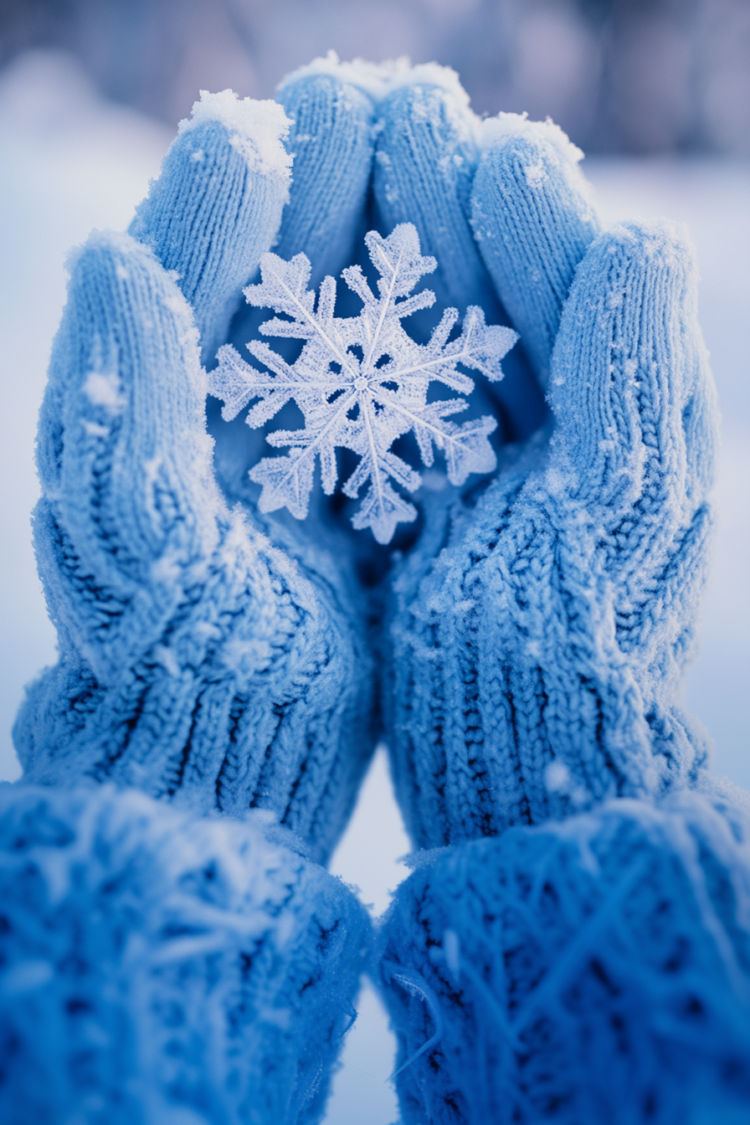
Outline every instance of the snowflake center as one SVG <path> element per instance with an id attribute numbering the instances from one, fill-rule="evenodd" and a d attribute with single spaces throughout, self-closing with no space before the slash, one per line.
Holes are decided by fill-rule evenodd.
<path id="1" fill-rule="evenodd" d="M 354 380 L 354 387 L 359 391 L 363 391 L 367 389 L 369 385 L 369 382 L 366 376 L 360 374 Z"/>

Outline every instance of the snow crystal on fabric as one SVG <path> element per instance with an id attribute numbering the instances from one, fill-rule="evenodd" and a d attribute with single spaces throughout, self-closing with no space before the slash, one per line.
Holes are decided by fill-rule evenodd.
<path id="1" fill-rule="evenodd" d="M 279 177 L 286 183 L 291 177 L 292 158 L 283 144 L 289 130 L 290 123 L 282 107 L 275 101 L 240 98 L 230 89 L 215 93 L 201 90 L 200 100 L 194 103 L 190 118 L 182 120 L 179 125 L 180 135 L 192 130 L 207 121 L 216 121 L 225 126 L 230 136 L 230 143 L 245 159 L 250 170 Z M 192 158 L 203 160 L 199 150 L 194 150 Z"/>
<path id="2" fill-rule="evenodd" d="M 492 471 L 497 461 L 487 438 L 497 425 L 490 415 L 459 425 L 449 419 L 468 405 L 462 397 L 427 402 L 431 382 L 468 395 L 475 385 L 458 367 L 477 369 L 492 381 L 503 377 L 499 362 L 518 337 L 508 328 L 486 325 L 481 308 L 468 308 L 460 337 L 448 340 L 459 313 L 447 310 L 425 346 L 407 336 L 401 320 L 435 301 L 430 289 L 411 294 L 423 275 L 435 269 L 435 259 L 422 257 L 415 227 L 403 223 L 385 239 L 371 231 L 365 241 L 379 278 L 376 298 L 358 265 L 344 269 L 343 278 L 364 305 L 359 317 L 335 317 L 336 283 L 330 276 L 322 283 L 316 306 L 314 293 L 308 289 L 310 262 L 303 253 L 288 262 L 271 253 L 261 260 L 262 283 L 245 289 L 248 302 L 283 314 L 261 325 L 262 334 L 305 340 L 300 357 L 290 366 L 266 344 L 252 340 L 247 347 L 271 372 L 266 374 L 245 363 L 231 346 L 219 350 L 219 365 L 211 374 L 211 392 L 225 402 L 223 417 L 230 420 L 252 400 L 259 398 L 245 419 L 252 428 L 264 425 L 293 398 L 306 418 L 303 430 L 271 432 L 268 440 L 271 445 L 293 447 L 286 457 L 265 458 L 250 471 L 251 479 L 263 485 L 259 508 L 269 512 L 285 505 L 299 519 L 306 517 L 316 464 L 320 460 L 324 492 L 331 495 L 338 480 L 335 447 L 346 447 L 360 456 L 360 464 L 342 488 L 353 499 L 365 485 L 368 489 L 352 520 L 355 528 L 370 527 L 379 543 L 389 543 L 398 522 L 415 520 L 417 510 L 395 491 L 393 484 L 414 492 L 422 478 L 389 448 L 397 438 L 414 431 L 424 465 L 433 465 L 435 447 L 445 453 L 449 481 L 462 485 L 470 473 Z"/>

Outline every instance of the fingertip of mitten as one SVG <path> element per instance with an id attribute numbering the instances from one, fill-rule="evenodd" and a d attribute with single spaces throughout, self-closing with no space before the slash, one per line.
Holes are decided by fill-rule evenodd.
<path id="1" fill-rule="evenodd" d="M 599 505 L 618 511 L 648 488 L 661 499 L 665 518 L 687 519 L 695 505 L 703 502 L 712 482 L 717 423 L 715 394 L 697 316 L 697 272 L 695 249 L 685 227 L 661 220 L 619 223 L 595 238 L 578 268 L 562 316 L 553 354 L 549 401 L 557 417 L 560 436 L 579 473 L 582 484 Z"/>
<path id="2" fill-rule="evenodd" d="M 359 58 L 342 62 L 334 50 L 329 50 L 327 55 L 319 57 L 286 76 L 278 86 L 279 93 L 301 79 L 324 75 L 332 77 L 363 92 L 377 106 L 395 90 L 415 85 L 421 85 L 440 88 L 449 96 L 454 105 L 478 131 L 479 119 L 470 109 L 470 100 L 460 81 L 459 75 L 452 68 L 434 62 L 412 65 L 410 58 L 406 56 L 375 63 Z"/>
<path id="3" fill-rule="evenodd" d="M 229 143 L 244 159 L 250 171 L 278 178 L 281 183 L 288 185 L 291 179 L 292 158 L 284 143 L 291 124 L 282 106 L 275 100 L 240 99 L 230 88 L 214 94 L 202 89 L 200 99 L 192 106 L 191 117 L 180 121 L 177 134 L 182 137 L 208 122 L 216 122 L 224 126 L 229 135 Z M 200 151 L 194 144 L 191 149 L 190 160 L 201 162 Z"/>
<path id="4" fill-rule="evenodd" d="M 181 290 L 194 308 L 206 361 L 212 359 L 217 346 L 224 341 L 232 314 L 239 303 L 242 285 L 250 279 L 262 254 L 270 248 L 279 228 L 283 206 L 288 197 L 291 159 L 282 142 L 290 123 L 278 103 L 238 100 L 230 90 L 218 94 L 204 94 L 165 156 L 160 176 L 152 182 L 148 197 L 139 205 L 129 233 L 152 248 L 165 269 L 177 271 Z"/>
<path id="5" fill-rule="evenodd" d="M 479 304 L 493 321 L 500 315 L 493 289 L 477 249 L 469 222 L 469 198 L 478 156 L 478 122 L 467 103 L 461 103 L 445 85 L 431 82 L 429 68 L 420 80 L 396 85 L 379 103 L 373 191 L 381 228 L 388 231 L 401 222 L 414 222 L 424 251 L 437 257 L 438 267 L 433 284 L 439 302 L 465 308 L 467 304 Z"/>
<path id="6" fill-rule="evenodd" d="M 444 69 L 433 64 L 414 68 L 409 74 L 408 81 L 394 83 L 378 104 L 379 129 L 391 127 L 398 128 L 407 119 L 413 119 L 434 130 L 444 144 L 461 144 L 472 147 L 474 157 L 478 154 L 481 121 L 470 107 L 468 96 L 461 87 L 441 81 L 440 71 Z M 443 164 L 447 165 L 454 153 L 443 154 Z"/>
<path id="7" fill-rule="evenodd" d="M 697 251 L 687 224 L 663 219 L 640 219 L 618 222 L 604 231 L 590 248 L 587 257 L 593 260 L 622 253 L 636 266 L 653 271 L 662 269 L 671 276 L 679 275 L 686 284 L 696 285 L 698 280 Z"/>
<path id="8" fill-rule="evenodd" d="M 303 251 L 311 261 L 314 279 L 318 280 L 328 273 L 336 275 L 350 262 L 363 218 L 370 176 L 373 145 L 373 107 L 369 98 L 358 88 L 335 73 L 309 71 L 291 76 L 280 88 L 277 97 L 291 123 L 287 147 L 294 157 L 294 172 L 289 201 L 284 212 L 274 251 L 285 259 Z"/>
<path id="9" fill-rule="evenodd" d="M 522 337 L 541 380 L 547 383 L 549 361 L 562 310 L 576 267 L 599 229 L 589 187 L 578 166 L 582 154 L 552 122 L 530 122 L 523 115 L 501 114 L 482 123 L 482 151 L 473 185 L 471 205 L 472 225 L 484 259 L 503 302 Z"/>
<path id="10" fill-rule="evenodd" d="M 67 399 L 59 403 L 54 423 L 67 425 L 71 442 L 104 436 L 104 429 L 129 411 L 140 410 L 154 414 L 152 440 L 171 425 L 205 431 L 203 412 L 207 382 L 198 358 L 198 336 L 193 311 L 178 286 L 176 277 L 166 272 L 151 250 L 127 234 L 96 230 L 69 257 L 68 300 L 58 340 L 53 350 L 49 381 L 50 390 L 64 389 Z M 43 409 L 41 425 L 43 431 L 47 418 Z"/>
<path id="11" fill-rule="evenodd" d="M 541 121 L 530 120 L 527 114 L 500 112 L 496 116 L 483 119 L 480 128 L 480 142 L 483 150 L 514 151 L 520 157 L 531 157 L 537 160 L 545 154 L 549 157 L 554 152 L 568 167 L 573 175 L 581 170 L 577 167 L 584 158 L 584 153 L 551 118 Z M 532 162 L 528 167 L 529 173 L 526 178 L 530 185 L 535 186 L 542 181 Z M 581 176 L 580 190 L 587 195 L 591 192 L 590 186 Z"/>

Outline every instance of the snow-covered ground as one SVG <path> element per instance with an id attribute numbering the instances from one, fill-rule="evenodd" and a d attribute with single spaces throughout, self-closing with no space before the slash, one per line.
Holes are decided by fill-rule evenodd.
<path id="1" fill-rule="evenodd" d="M 64 303 L 64 254 L 94 227 L 124 229 L 172 137 L 168 129 L 133 112 L 102 102 L 66 57 L 37 54 L 20 60 L 0 77 L 0 328 L 4 412 L 0 416 L 0 526 L 4 527 L 0 574 L 0 778 L 13 780 L 20 774 L 9 731 L 26 682 L 55 658 L 54 632 L 47 619 L 30 544 L 29 515 L 39 492 L 33 462 L 34 437 L 49 348 Z M 706 601 L 702 651 L 687 680 L 687 703 L 711 730 L 716 742 L 715 769 L 750 788 L 746 703 L 750 686 L 750 436 L 750 165 L 712 161 L 598 159 L 585 162 L 606 222 L 629 217 L 663 216 L 688 222 L 697 245 L 702 274 L 701 315 L 722 405 L 724 438 L 717 495 L 721 515 L 711 584 Z M 332 862 L 333 871 L 361 888 L 363 899 L 381 913 L 406 869 L 396 859 L 410 849 L 390 789 L 385 755 L 378 753 L 350 826 Z M 393 1064 L 393 1041 L 374 993 L 366 989 L 360 1000 L 360 1016 L 348 1040 L 327 1116 L 327 1125 L 384 1125 L 397 1117 L 394 1093 L 386 1080 Z"/>

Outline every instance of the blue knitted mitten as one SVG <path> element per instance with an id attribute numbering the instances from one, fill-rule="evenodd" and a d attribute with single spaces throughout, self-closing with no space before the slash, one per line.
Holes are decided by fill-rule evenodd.
<path id="1" fill-rule="evenodd" d="M 16 726 L 16 741 L 27 779 L 52 783 L 113 779 L 200 812 L 216 809 L 240 816 L 251 807 L 267 808 L 309 843 L 314 858 L 325 861 L 344 827 L 374 743 L 370 662 L 364 639 L 365 626 L 345 565 L 312 540 L 225 502 L 215 483 L 205 417 L 206 378 L 199 362 L 199 334 L 206 356 L 225 335 L 240 292 L 277 233 L 288 189 L 289 159 L 279 137 L 287 119 L 275 103 L 239 102 L 228 93 L 204 97 L 167 155 L 162 172 L 127 235 L 94 234 L 72 262 L 68 305 L 56 340 L 40 423 L 39 466 L 44 493 L 35 517 L 37 555 L 51 614 L 59 632 L 60 662 L 33 686 Z M 291 201 L 286 224 L 299 217 Z"/>
<path id="2" fill-rule="evenodd" d="M 226 337 L 244 285 L 277 235 L 289 192 L 289 157 L 281 142 L 288 123 L 278 104 L 241 102 L 227 92 L 204 97 L 182 128 L 128 235 L 96 232 L 72 260 L 68 303 L 54 347 L 39 433 L 39 468 L 44 493 L 35 516 L 37 558 L 60 647 L 60 662 L 32 686 L 14 729 L 25 778 L 3 794 L 0 808 L 2 1055 L 0 1117 L 13 1125 L 31 1122 L 288 1123 L 319 1121 L 340 1039 L 348 1025 L 369 943 L 369 919 L 349 891 L 295 848 L 325 862 L 345 824 L 375 741 L 365 604 L 343 551 L 335 559 L 316 535 L 229 503 L 216 484 L 205 414 L 206 364 Z M 319 171 L 347 204 L 351 188 L 331 156 L 360 125 L 361 94 L 344 97 L 330 81 L 316 101 L 329 127 L 330 152 Z M 284 228 L 305 229 L 306 184 L 315 169 L 303 161 L 284 212 Z"/>
<path id="3" fill-rule="evenodd" d="M 380 976 L 399 1044 L 397 1079 L 403 1124 L 470 1125 L 601 1125 L 738 1125 L 746 1120 L 750 1096 L 750 807 L 746 795 L 703 785 L 707 792 L 675 791 L 656 804 L 630 799 L 611 800 L 587 814 L 533 828 L 516 826 L 499 837 L 425 853 L 411 877 L 399 887 L 382 932 Z"/>
<path id="4" fill-rule="evenodd" d="M 92 1125 L 226 1125 L 237 1122 L 277 1125 L 317 1122 L 322 1116 L 330 1074 L 342 1037 L 355 1016 L 352 1004 L 369 947 L 371 924 L 353 894 L 322 868 L 297 854 L 266 812 L 256 811 L 245 821 L 193 817 L 134 790 L 117 790 L 110 783 L 92 790 L 5 786 L 0 793 L 0 1055 L 0 1118 L 5 1125 L 82 1122 Z"/>
<path id="5" fill-rule="evenodd" d="M 556 128 L 503 114 L 485 125 L 463 228 L 476 238 L 477 279 L 491 277 L 547 390 L 556 425 L 551 441 L 538 439 L 521 454 L 510 448 L 496 477 L 455 494 L 447 489 L 425 501 L 425 532 L 395 572 L 392 588 L 387 732 L 396 789 L 411 837 L 418 846 L 436 846 L 566 815 L 614 795 L 655 795 L 693 780 L 707 755 L 703 734 L 680 707 L 680 678 L 693 645 L 698 602 L 705 578 L 716 427 L 714 392 L 696 317 L 696 274 L 692 248 L 669 224 L 625 224 L 601 235 L 576 163 L 577 153 Z M 461 185 L 445 178 L 434 153 L 413 167 L 410 193 L 420 202 L 442 190 L 461 198 Z M 397 197 L 406 211 L 411 206 L 405 187 Z M 435 252 L 449 269 L 450 257 L 443 246 Z M 442 229 L 432 233 L 434 243 L 448 237 Z"/>

